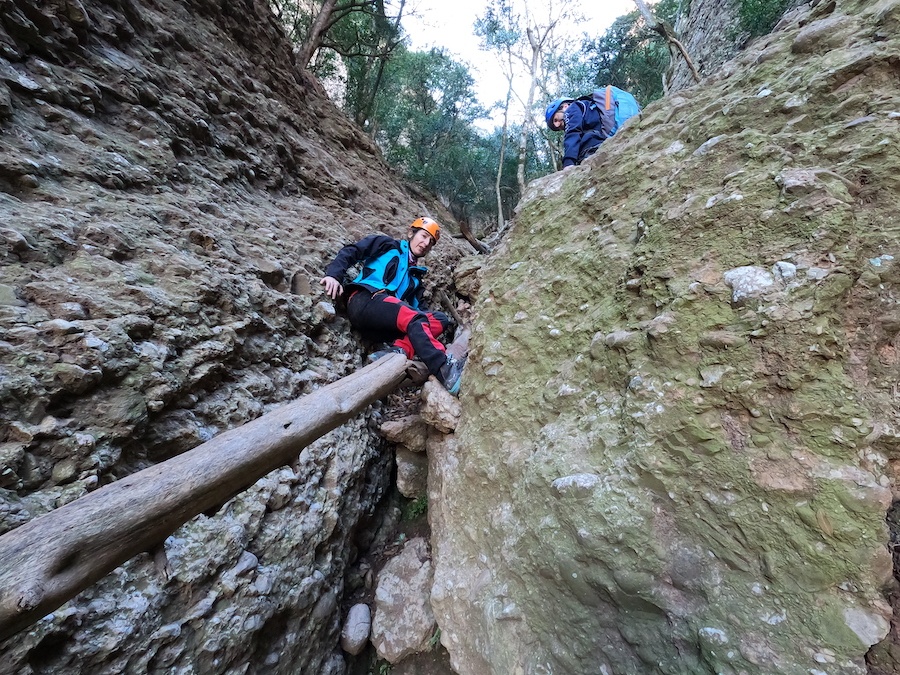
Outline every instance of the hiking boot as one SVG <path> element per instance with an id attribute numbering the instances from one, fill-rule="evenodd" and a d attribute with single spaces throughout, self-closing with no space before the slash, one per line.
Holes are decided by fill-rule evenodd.
<path id="1" fill-rule="evenodd" d="M 442 383 L 449 393 L 455 396 L 459 393 L 461 376 L 465 363 L 465 358 L 458 359 L 448 355 L 447 361 L 440 369 L 438 373 L 438 378 Z"/>
<path id="2" fill-rule="evenodd" d="M 404 354 L 402 355 L 406 356 L 405 351 L 399 347 L 392 346 L 387 348 L 379 350 L 368 355 L 367 360 L 372 363 L 385 356 L 395 353 Z"/>

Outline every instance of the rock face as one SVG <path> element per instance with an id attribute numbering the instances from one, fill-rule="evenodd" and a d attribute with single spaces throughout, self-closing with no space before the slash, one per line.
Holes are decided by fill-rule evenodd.
<path id="1" fill-rule="evenodd" d="M 383 607 L 416 608 L 399 641 L 384 622 L 375 631 L 382 653 L 396 660 L 431 644 L 431 609 L 458 673 L 637 673 L 856 674 L 900 671 L 884 590 L 892 572 L 885 518 L 900 475 L 900 424 L 897 419 L 900 240 L 894 224 L 898 192 L 900 0 L 833 0 L 802 11 L 706 83 L 651 106 L 582 167 L 537 181 L 523 201 L 509 239 L 491 260 L 467 266 L 464 288 L 477 297 L 479 316 L 458 402 L 431 381 L 424 387 L 432 561 L 423 541 L 407 546 L 397 584 L 382 586 Z M 373 147 L 296 68 L 263 2 L 12 1 L 0 15 L 0 532 L 8 531 L 101 485 L 172 456 L 358 368 L 361 348 L 339 312 L 315 290 L 323 265 L 342 244 L 377 228 L 395 234 L 425 207 L 393 182 Z M 370 516 L 386 488 L 392 465 L 376 434 L 378 409 L 306 447 L 293 465 L 274 471 L 216 510 L 193 520 L 0 648 L 0 672 L 343 673 L 341 607 L 360 551 L 371 541 Z M 440 278 L 461 253 L 446 237 L 431 268 Z M 363 625 L 356 622 L 349 652 L 361 648 Z"/>
<path id="2" fill-rule="evenodd" d="M 411 499 L 416 499 L 425 495 L 427 490 L 427 457 L 421 453 L 415 453 L 398 446 L 395 451 L 397 470 L 396 482 L 398 491 L 405 497 Z"/>
<path id="3" fill-rule="evenodd" d="M 529 187 L 505 246 L 485 263 L 456 433 L 431 455 L 429 498 L 435 577 L 432 600 L 442 639 L 459 673 L 601 673 L 866 674 L 865 655 L 889 633 L 892 611 L 884 595 L 892 573 L 885 520 L 900 454 L 900 428 L 896 403 L 900 238 L 895 223 L 900 184 L 900 91 L 895 87 L 900 50 L 900 1 L 835 0 L 808 8 L 702 86 L 653 104 L 580 168 L 548 176 Z M 897 672 L 896 663 L 875 664 L 886 642 L 872 651 L 873 673 Z"/>
<path id="4" fill-rule="evenodd" d="M 380 657 L 394 664 L 405 657 L 428 649 L 429 641 L 435 630 L 435 623 L 429 600 L 429 591 L 432 584 L 432 565 L 427 543 L 422 537 L 407 541 L 401 552 L 387 563 L 379 575 L 375 596 L 376 606 L 372 627 L 372 641 Z"/>
<path id="5" fill-rule="evenodd" d="M 689 54 L 700 77 L 714 76 L 719 69 L 745 46 L 749 38 L 749 33 L 741 28 L 740 4 L 749 4 L 749 0 L 692 0 L 682 4 L 682 11 L 674 27 Z M 673 58 L 667 78 L 670 94 L 692 86 L 696 83 L 686 61 L 677 53 Z M 797 0 L 788 0 L 788 21 L 794 20 L 791 10 L 797 6 L 807 4 Z M 760 11 L 764 3 L 756 3 Z"/>
<path id="6" fill-rule="evenodd" d="M 686 4 L 674 27 L 691 58 L 693 64 L 701 78 L 713 73 L 736 54 L 747 38 L 747 34 L 739 29 L 739 0 L 692 0 Z M 668 80 L 669 92 L 676 92 L 692 86 L 696 83 L 687 63 L 679 54 L 675 54 L 672 58 Z"/>
<path id="7" fill-rule="evenodd" d="M 266 2 L 150 1 L 11 1 L 0 14 L 0 534 L 134 471 L 175 455 L 361 367 L 360 342 L 318 288 L 321 271 L 340 246 L 377 229 L 397 236 L 429 207 L 394 181 L 369 139 L 344 119 L 318 88 L 298 70 Z M 195 518 L 150 552 L 127 563 L 67 605 L 0 646 L 0 672 L 344 672 L 339 643 L 341 602 L 353 563 L 370 538 L 369 518 L 388 486 L 392 463 L 376 433 L 377 409 L 304 449 L 294 464 L 274 472 L 215 511 Z M 451 237 L 444 237 L 429 266 L 438 279 L 461 253 Z"/>

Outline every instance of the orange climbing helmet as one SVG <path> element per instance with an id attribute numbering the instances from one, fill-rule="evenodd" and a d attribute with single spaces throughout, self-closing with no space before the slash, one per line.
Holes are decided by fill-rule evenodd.
<path id="1" fill-rule="evenodd" d="M 440 225 L 433 219 L 425 217 L 422 217 L 415 220 L 410 227 L 413 229 L 422 229 L 429 233 L 435 241 L 436 244 L 440 236 Z"/>

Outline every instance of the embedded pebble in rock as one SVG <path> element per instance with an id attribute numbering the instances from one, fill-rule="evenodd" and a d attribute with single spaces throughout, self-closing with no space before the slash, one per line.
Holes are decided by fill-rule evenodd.
<path id="1" fill-rule="evenodd" d="M 568 476 L 554 480 L 552 486 L 559 496 L 587 496 L 601 482 L 601 478 L 593 474 L 578 474 L 576 475 Z"/>
<path id="2" fill-rule="evenodd" d="M 773 267 L 773 274 L 785 281 L 788 281 L 795 278 L 797 274 L 797 266 L 791 263 L 783 261 L 778 261 Z"/>
<path id="3" fill-rule="evenodd" d="M 769 272 L 758 267 L 744 266 L 724 272 L 725 281 L 733 288 L 732 301 L 738 303 L 748 298 L 759 297 L 774 285 L 774 278 Z"/>

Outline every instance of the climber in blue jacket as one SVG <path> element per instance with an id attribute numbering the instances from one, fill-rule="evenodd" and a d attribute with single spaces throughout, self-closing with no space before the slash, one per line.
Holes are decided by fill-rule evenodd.
<path id="1" fill-rule="evenodd" d="M 428 269 L 418 265 L 418 260 L 429 253 L 440 238 L 440 225 L 431 218 L 419 218 L 411 224 L 408 238 L 400 241 L 384 235 L 374 234 L 342 248 L 327 268 L 320 282 L 333 300 L 346 294 L 348 316 L 351 323 L 367 337 L 376 341 L 392 341 L 392 347 L 372 355 L 376 357 L 392 352 L 403 353 L 410 359 L 418 357 L 432 374 L 454 395 L 458 393 L 464 360 L 449 357 L 443 344 L 437 338 L 450 326 L 450 319 L 441 311 L 427 311 L 420 307 L 422 279 Z M 361 270 L 351 282 L 344 284 L 346 272 L 357 263 L 363 264 Z"/>
<path id="2" fill-rule="evenodd" d="M 545 110 L 545 120 L 549 129 L 553 131 L 565 131 L 563 143 L 564 152 L 562 165 L 564 169 L 577 165 L 597 151 L 601 143 L 613 136 L 626 120 L 640 113 L 641 107 L 635 98 L 630 93 L 608 84 L 590 94 L 576 98 L 559 98 L 551 102 Z"/>
<path id="3" fill-rule="evenodd" d="M 597 109 L 578 100 L 562 98 L 554 101 L 546 108 L 545 117 L 549 129 L 556 131 L 565 130 L 563 145 L 564 152 L 562 165 L 564 169 L 578 164 L 596 151 L 599 146 L 606 137 L 601 131 L 601 115 Z"/>

